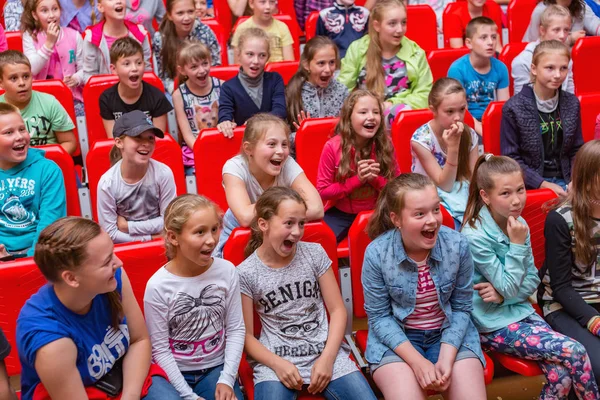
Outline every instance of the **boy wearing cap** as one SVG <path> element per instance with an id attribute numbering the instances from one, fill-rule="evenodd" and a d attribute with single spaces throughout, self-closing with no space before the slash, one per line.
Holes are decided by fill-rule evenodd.
<path id="1" fill-rule="evenodd" d="M 137 110 L 123 114 L 115 123 L 112 133 L 115 139 L 115 148 L 121 157 L 101 178 L 98 185 L 97 204 L 98 220 L 100 225 L 110 236 L 115 244 L 136 241 L 148 241 L 159 236 L 163 228 L 163 218 L 166 207 L 176 196 L 173 172 L 168 166 L 151 158 L 155 148 L 155 137 L 164 138 L 163 132 L 152 124 L 144 112 Z"/>

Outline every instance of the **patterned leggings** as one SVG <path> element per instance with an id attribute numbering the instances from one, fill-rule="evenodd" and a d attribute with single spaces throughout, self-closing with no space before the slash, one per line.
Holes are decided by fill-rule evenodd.
<path id="1" fill-rule="evenodd" d="M 583 345 L 573 339 L 555 331 L 540 317 L 536 314 L 532 314 L 527 318 L 490 333 L 480 334 L 482 347 L 521 358 L 538 361 L 547 379 L 547 383 L 543 387 L 539 397 L 540 400 L 567 399 L 572 388 L 578 399 L 583 400 L 600 399 L 599 391 L 593 373 L 589 357 Z"/>

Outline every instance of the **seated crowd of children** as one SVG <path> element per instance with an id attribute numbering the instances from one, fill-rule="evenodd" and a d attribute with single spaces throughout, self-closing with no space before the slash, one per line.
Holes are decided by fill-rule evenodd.
<path id="1" fill-rule="evenodd" d="M 22 400 L 72 399 L 244 399 L 237 375 L 245 354 L 253 371 L 254 399 L 295 399 L 301 391 L 331 399 L 375 400 L 379 391 L 387 399 L 425 399 L 432 390 L 452 399 L 486 400 L 483 349 L 537 362 L 546 379 L 539 399 L 600 399 L 600 281 L 595 274 L 600 255 L 600 140 L 583 141 L 580 103 L 575 95 L 570 48 L 580 36 L 600 34 L 600 20 L 583 0 L 545 1 L 536 6 L 525 38 L 531 41 L 512 63 L 513 95 L 507 66 L 495 57 L 501 48 L 502 13 L 494 1 L 467 0 L 448 18 L 451 47 L 467 47 L 468 53 L 451 64 L 446 77 L 434 81 L 424 50 L 407 36 L 407 5 L 401 0 L 377 0 L 358 7 L 353 0 L 296 1 L 297 22 L 303 29 L 310 11 L 319 11 L 315 36 L 304 45 L 297 71 L 286 85 L 280 73 L 266 71 L 267 62 L 294 60 L 295 40 L 286 24 L 273 17 L 279 5 L 276 0 L 227 0 L 233 14 L 240 17 L 249 6 L 251 17 L 237 25 L 231 43 L 238 74 L 225 82 L 211 76 L 210 71 L 229 56 L 203 18 L 214 15 L 212 0 L 7 0 L 4 22 L 23 33 L 23 53 L 0 44 L 0 181 L 0 262 L 31 256 L 48 282 L 24 304 L 16 324 L 16 345 L 21 365 Z M 83 89 L 91 76 L 111 73 L 119 79 L 96 99 L 107 138 L 113 140 L 109 167 L 97 184 L 97 221 L 67 215 L 64 178 L 58 165 L 45 157 L 44 145 L 58 145 L 77 162 L 79 146 L 70 114 L 54 96 L 32 89 L 34 80 L 59 79 L 72 91 L 76 116 L 84 116 Z M 331 260 L 321 245 L 302 241 L 306 223 L 323 219 L 339 243 L 345 240 L 359 213 L 372 211 L 366 232 L 369 237 L 361 277 L 369 329 L 365 356 L 377 393 L 356 365 L 344 337 L 348 319 Z M 221 177 L 228 208 L 224 210 L 206 197 L 194 194 L 178 195 L 172 168 L 152 158 L 158 142 L 167 136 L 167 114 L 175 113 L 185 175 L 195 175 L 194 149 L 203 129 L 214 128 L 228 141 L 243 127 L 241 151 L 223 164 Z M 127 274 L 113 248 L 117 244 L 163 238 L 168 261 L 146 284 L 142 312 Z M 315 186 L 295 158 L 295 137 L 306 119 L 340 117 L 320 154 Z M 545 262 L 539 272 L 533 260 L 532 241 L 523 213 L 528 190 L 549 189 L 556 198 L 547 204 Z M 490 102 L 504 101 L 499 139 L 501 154 L 483 153 L 481 120 Z M 390 133 L 397 115 L 429 108 L 431 119 L 413 132 L 407 149 L 396 148 Z M 236 266 L 224 258 L 225 243 L 238 226 L 251 229 L 244 262 Z M 16 399 L 2 362 L 11 348 L 0 329 L 0 399 Z M 165 92 L 143 80 L 145 71 L 154 71 L 163 83 Z M 410 152 L 411 171 L 401 171 L 398 155 Z M 452 216 L 454 229 L 442 225 L 442 209 Z"/>

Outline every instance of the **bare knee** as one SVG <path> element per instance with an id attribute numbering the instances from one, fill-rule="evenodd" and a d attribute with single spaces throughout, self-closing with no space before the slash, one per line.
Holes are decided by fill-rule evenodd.
<path id="1" fill-rule="evenodd" d="M 386 400 L 425 400 L 427 397 L 426 393 L 420 386 L 411 368 L 407 363 L 400 362 L 383 365 L 374 372 L 373 378 L 376 384 L 381 391 Z"/>
<path id="2" fill-rule="evenodd" d="M 486 400 L 487 398 L 485 386 L 483 366 L 478 358 L 468 358 L 462 360 L 456 361 L 453 367 L 451 378 L 451 383 L 449 388 L 445 394 L 445 398 L 452 400 L 461 400 L 467 398 L 471 400 Z"/>

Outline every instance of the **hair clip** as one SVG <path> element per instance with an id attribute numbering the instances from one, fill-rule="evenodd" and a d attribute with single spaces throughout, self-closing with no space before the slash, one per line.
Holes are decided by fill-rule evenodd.
<path id="1" fill-rule="evenodd" d="M 487 153 L 485 156 L 485 160 L 486 162 L 490 160 L 493 156 L 493 154 L 491 153 Z"/>

